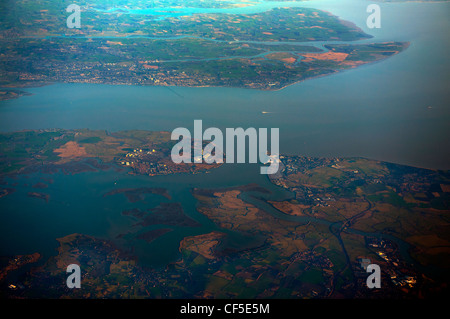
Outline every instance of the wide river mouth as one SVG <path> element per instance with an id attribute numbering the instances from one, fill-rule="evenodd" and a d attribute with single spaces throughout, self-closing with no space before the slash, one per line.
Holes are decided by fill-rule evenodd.
<path id="1" fill-rule="evenodd" d="M 344 157 L 356 156 L 434 169 L 450 169 L 450 113 L 448 102 L 450 93 L 448 53 L 450 48 L 450 40 L 448 36 L 450 3 L 382 3 L 382 28 L 378 30 L 367 29 L 365 25 L 367 1 L 351 0 L 339 1 L 271 2 L 262 2 L 258 6 L 232 9 L 212 9 L 250 13 L 282 6 L 305 6 L 329 11 L 356 24 L 373 37 L 362 42 L 411 41 L 411 46 L 405 51 L 384 61 L 333 75 L 305 81 L 275 92 L 233 88 L 144 87 L 83 84 L 55 84 L 38 88 L 24 89 L 34 95 L 0 103 L 0 131 L 6 132 L 27 129 L 61 128 L 68 129 L 88 128 L 113 131 L 132 130 L 171 131 L 178 127 L 185 127 L 193 131 L 194 120 L 201 119 L 204 127 L 280 128 L 280 153 L 309 156 Z M 189 191 L 194 187 L 207 188 L 228 187 L 257 183 L 269 189 L 280 199 L 290 195 L 270 183 L 265 176 L 259 175 L 259 165 L 233 165 L 229 164 L 204 175 L 180 175 L 153 177 L 132 177 L 112 171 L 71 175 L 57 174 L 52 175 L 53 182 L 47 190 L 53 200 L 48 203 L 26 196 L 34 183 L 48 177 L 37 173 L 17 178 L 17 192 L 0 200 L 3 213 L 0 225 L 1 254 L 21 254 L 42 251 L 48 256 L 55 253 L 56 238 L 77 232 L 105 238 L 113 238 L 132 225 L 132 221 L 120 213 L 130 205 L 123 197 L 116 196 L 103 199 L 102 195 L 115 187 L 166 187 L 174 200 L 181 203 L 186 214 L 203 223 L 201 228 L 176 229 L 151 243 L 134 242 L 135 252 L 146 265 L 160 266 L 178 258 L 178 243 L 184 237 L 213 231 L 216 227 L 196 210 L 196 202 Z M 154 207 L 164 200 L 154 195 L 146 197 L 145 206 Z M 85 199 L 81 202 L 76 200 L 81 196 Z"/>

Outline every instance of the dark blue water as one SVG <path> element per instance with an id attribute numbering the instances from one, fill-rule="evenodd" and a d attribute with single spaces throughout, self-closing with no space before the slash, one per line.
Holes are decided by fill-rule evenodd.
<path id="1" fill-rule="evenodd" d="M 135 176 L 113 169 L 106 171 L 81 173 L 70 175 L 60 173 L 50 174 L 34 173 L 6 179 L 8 186 L 16 191 L 0 199 L 0 255 L 27 254 L 38 251 L 46 257 L 55 254 L 58 244 L 55 239 L 74 233 L 80 233 L 111 240 L 124 249 L 137 256 L 141 263 L 159 267 L 177 259 L 179 243 L 184 237 L 207 233 L 218 228 L 214 224 L 196 210 L 196 202 L 191 193 L 192 188 L 218 188 L 239 186 L 246 182 L 257 183 L 273 192 L 272 196 L 280 198 L 291 196 L 289 193 L 273 185 L 265 175 L 259 175 L 259 165 L 241 164 L 237 165 L 227 164 L 206 174 L 184 174 L 152 177 L 146 176 Z M 181 203 L 185 214 L 199 222 L 201 227 L 186 227 L 157 225 L 143 228 L 134 226 L 138 221 L 130 217 L 122 215 L 122 211 L 137 208 L 144 210 L 157 207 L 161 202 L 172 202 Z M 171 200 L 159 195 L 147 194 L 142 201 L 130 203 L 123 194 L 104 196 L 108 192 L 118 188 L 165 187 L 171 196 Z M 141 232 L 156 228 L 170 228 L 174 230 L 150 243 L 134 238 Z M 28 196 L 28 192 L 38 192 L 50 195 L 49 201 Z M 40 182 L 49 186 L 44 189 L 38 189 L 31 187 Z M 230 232 L 231 238 L 237 240 L 242 235 Z M 124 242 L 116 237 L 129 234 Z"/>

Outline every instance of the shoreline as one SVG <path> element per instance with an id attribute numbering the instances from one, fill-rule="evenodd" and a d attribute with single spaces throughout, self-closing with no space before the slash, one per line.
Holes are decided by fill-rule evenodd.
<path id="1" fill-rule="evenodd" d="M 28 84 L 16 85 L 12 84 L 0 85 L 0 92 L 3 89 L 19 89 L 36 88 L 54 84 L 90 84 L 122 86 L 162 87 L 199 88 L 226 88 L 245 89 L 275 92 L 280 91 L 292 85 L 300 83 L 305 81 L 327 76 L 350 70 L 356 69 L 363 66 L 377 63 L 388 59 L 407 50 L 410 46 L 412 42 L 403 42 L 403 49 L 391 56 L 375 61 L 371 61 L 345 69 L 336 69 L 331 73 L 326 73 L 304 78 L 287 84 L 283 84 L 279 87 L 273 88 L 270 86 L 259 88 L 244 86 L 211 85 L 176 85 L 154 84 L 147 84 L 139 85 L 128 83 L 108 83 L 102 82 L 98 83 L 82 82 L 38 82 L 32 85 Z M 17 97 L 1 100 L 0 101 L 5 101 L 20 97 L 24 95 L 27 96 L 33 95 L 32 93 L 24 92 L 25 93 Z M 392 42 L 382 42 L 376 44 L 383 44 L 390 43 Z"/>

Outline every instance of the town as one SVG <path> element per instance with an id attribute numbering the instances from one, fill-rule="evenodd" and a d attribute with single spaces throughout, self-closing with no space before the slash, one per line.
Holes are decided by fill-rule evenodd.
<path id="1" fill-rule="evenodd" d="M 173 163 L 167 150 L 163 149 L 145 149 L 137 148 L 130 152 L 129 152 L 123 157 L 116 158 L 116 162 L 125 167 L 131 169 L 130 173 L 135 174 L 154 176 L 159 175 L 166 175 L 180 173 L 190 173 L 195 174 L 208 171 L 210 169 L 220 166 L 221 163 L 217 164 L 195 163 L 191 164 L 181 163 Z"/>
<path id="2" fill-rule="evenodd" d="M 248 150 L 248 158 L 250 163 L 257 163 L 258 156 L 262 164 L 270 164 L 269 168 L 264 165 L 261 169 L 261 174 L 274 174 L 278 172 L 279 158 L 279 128 L 272 128 L 270 141 L 271 151 L 271 155 L 267 155 L 268 153 L 267 128 L 260 128 L 258 131 L 254 128 L 249 128 L 245 130 L 242 128 L 226 128 L 226 163 L 245 163 L 246 159 L 246 150 Z M 185 128 L 176 128 L 172 133 L 171 139 L 177 141 L 182 137 L 182 139 L 172 148 L 171 157 L 174 163 L 192 163 L 192 155 L 191 150 L 193 141 L 194 155 L 194 163 L 202 163 L 204 161 L 209 164 L 214 163 L 223 163 L 224 151 L 224 135 L 220 129 L 216 128 L 208 128 L 203 132 L 202 120 L 194 120 L 194 139 L 192 140 L 190 131 Z M 203 139 L 210 140 L 214 135 L 215 139 L 203 148 Z M 246 140 L 247 136 L 249 141 L 248 145 L 246 145 Z"/>

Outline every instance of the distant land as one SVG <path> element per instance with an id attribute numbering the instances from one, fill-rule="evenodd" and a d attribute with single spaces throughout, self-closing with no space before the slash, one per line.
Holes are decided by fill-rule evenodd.
<path id="1" fill-rule="evenodd" d="M 431 2 L 429 3 L 438 2 L 445 2 L 450 1 L 450 0 L 375 0 L 373 1 L 380 2 L 419 2 L 424 3 Z M 306 1 L 313 1 L 311 0 L 263 0 L 266 1 L 276 1 L 280 2 L 297 1 L 301 2 Z"/>
<path id="2" fill-rule="evenodd" d="M 375 1 L 384 2 L 419 2 L 424 3 L 431 2 L 429 3 L 438 2 L 446 2 L 450 0 L 377 0 Z M 278 1 L 280 0 L 276 0 L 274 1 Z"/>
<path id="3" fill-rule="evenodd" d="M 11 89 L 0 89 L 0 101 L 13 99 L 18 98 L 25 95 L 30 95 L 30 94 L 26 92 L 21 90 Z"/>
<path id="4" fill-rule="evenodd" d="M 0 28 L 0 48 L 3 53 L 0 57 L 0 87 L 32 87 L 56 82 L 71 83 L 96 83 L 130 85 L 184 86 L 195 87 L 211 86 L 248 88 L 264 90 L 278 90 L 294 83 L 318 76 L 322 76 L 382 60 L 405 50 L 410 43 L 394 42 L 363 44 L 315 45 L 319 41 L 351 41 L 372 38 L 352 23 L 346 22 L 327 12 L 308 8 L 276 8 L 265 12 L 252 14 L 235 14 L 213 13 L 161 18 L 151 15 L 101 11 L 86 2 L 83 14 L 83 27 L 79 29 L 69 29 L 60 21 L 65 21 L 67 15 L 62 11 L 62 4 L 49 3 L 46 10 L 30 10 L 30 0 L 14 1 L 17 11 L 0 7 L 0 16 L 3 22 Z M 19 18 L 26 14 L 28 23 Z M 3 95 L 3 99 L 12 98 L 12 95 Z"/>

